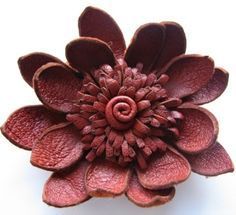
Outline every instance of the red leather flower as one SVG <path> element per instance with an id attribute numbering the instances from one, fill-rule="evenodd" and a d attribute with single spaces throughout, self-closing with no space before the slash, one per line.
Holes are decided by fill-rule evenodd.
<path id="1" fill-rule="evenodd" d="M 131 201 L 140 206 L 145 207 L 163 204 L 169 201 L 174 197 L 175 191 L 174 185 L 184 181 L 189 177 L 191 170 L 204 176 L 213 176 L 233 171 L 233 165 L 226 151 L 217 141 L 218 125 L 216 118 L 207 110 L 198 106 L 212 101 L 222 94 L 228 83 L 228 74 L 223 68 L 215 68 L 213 60 L 207 56 L 193 55 L 185 55 L 186 41 L 184 31 L 179 24 L 172 22 L 152 23 L 141 26 L 136 32 L 127 50 L 121 31 L 113 19 L 103 11 L 88 6 L 79 18 L 79 24 L 80 38 L 69 43 L 66 47 L 66 56 L 68 64 L 50 55 L 42 53 L 34 53 L 21 57 L 18 62 L 21 73 L 26 82 L 33 87 L 43 105 L 29 106 L 21 108 L 12 114 L 2 128 L 2 132 L 11 142 L 20 147 L 28 150 L 32 150 L 31 163 L 36 166 L 54 172 L 45 185 L 43 193 L 43 200 L 48 204 L 58 207 L 63 207 L 78 204 L 87 200 L 91 197 L 104 197 L 125 194 Z"/>

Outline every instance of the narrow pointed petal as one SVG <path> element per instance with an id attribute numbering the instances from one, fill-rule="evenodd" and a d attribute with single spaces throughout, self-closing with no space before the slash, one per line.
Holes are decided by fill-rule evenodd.
<path id="1" fill-rule="evenodd" d="M 112 51 L 108 45 L 102 41 L 97 39 L 85 37 L 85 38 L 76 39 L 69 43 L 66 47 L 66 57 L 71 66 L 84 73 L 88 73 L 96 69 L 105 64 L 107 64 L 111 66 L 114 66 L 115 62 L 115 58 Z"/>
<path id="2" fill-rule="evenodd" d="M 42 102 L 44 104 L 48 107 L 54 110 L 67 113 L 68 112 L 76 112 L 79 108 L 76 106 L 77 94 L 81 87 L 82 80 L 78 77 L 77 77 L 75 72 L 71 70 L 60 64 L 56 63 L 48 63 L 40 68 L 35 75 L 33 79 L 34 83 L 34 88 L 37 95 Z"/>
<path id="3" fill-rule="evenodd" d="M 180 132 L 179 139 L 176 143 L 176 146 L 181 150 L 186 153 L 195 154 L 205 150 L 215 143 L 218 133 L 219 128 L 218 127 L 218 123 L 214 115 L 205 109 L 191 104 L 185 104 L 177 110 L 182 113 L 185 118 L 180 122 L 179 129 Z"/>
<path id="4" fill-rule="evenodd" d="M 19 147 L 27 150 L 31 150 L 33 146 L 37 141 L 40 137 L 43 132 L 48 128 L 56 124 L 66 121 L 64 115 L 53 112 L 47 109 L 41 105 L 36 105 L 34 106 L 29 106 L 23 107 L 17 110 L 10 115 L 6 122 L 2 127 L 1 130 L 4 136 L 10 141 L 14 144 Z"/>
<path id="5" fill-rule="evenodd" d="M 163 48 L 161 53 L 154 65 L 153 68 L 154 69 L 156 70 L 157 74 L 160 72 L 164 65 L 165 65 L 173 58 L 177 56 L 185 53 L 186 49 L 186 39 L 184 31 L 182 27 L 178 23 L 172 22 L 163 22 L 160 24 L 164 25 L 165 29 L 165 40 Z"/>
<path id="6" fill-rule="evenodd" d="M 147 207 L 156 206 L 164 204 L 168 202 L 174 197 L 175 193 L 175 189 L 176 188 L 172 187 L 166 189 L 158 190 L 150 190 L 145 188 L 140 184 L 136 175 L 134 173 L 129 183 L 128 190 L 126 194 L 126 195 L 130 201 L 141 207 Z"/>
<path id="7" fill-rule="evenodd" d="M 132 40 L 130 45 L 127 50 L 125 55 L 125 59 L 129 66 L 134 67 L 135 67 L 137 63 L 142 63 L 143 65 L 143 72 L 146 73 L 150 72 L 151 67 L 161 52 L 164 41 L 165 35 L 165 30 L 163 25 L 157 24 L 151 23 L 153 24 L 147 24 L 140 27 L 135 33 Z"/>
<path id="8" fill-rule="evenodd" d="M 80 161 L 76 166 L 68 170 L 53 173 L 51 177 L 49 178 L 44 187 L 43 196 L 43 201 L 48 204 L 57 207 L 66 207 L 76 205 L 85 201 L 89 199 L 90 198 L 87 192 L 85 185 L 85 174 L 88 166 L 88 162 L 84 161 Z"/>
<path id="9" fill-rule="evenodd" d="M 18 59 L 18 65 L 22 76 L 27 83 L 31 86 L 33 86 L 33 81 L 32 83 L 33 77 L 34 75 L 37 70 L 38 69 L 42 66 L 50 62 L 54 62 L 61 63 L 63 64 L 64 63 L 57 58 L 51 55 L 45 53 L 39 52 L 35 52 L 27 55 L 23 56 Z"/>
<path id="10" fill-rule="evenodd" d="M 170 78 L 165 87 L 168 93 L 168 96 L 171 97 L 181 98 L 192 94 L 196 92 L 206 85 L 213 75 L 214 71 L 214 63 L 212 59 L 207 56 L 193 55 L 182 55 L 173 59 L 163 70 Z"/>
<path id="11" fill-rule="evenodd" d="M 81 158 L 83 154 L 82 144 L 80 141 L 80 136 L 77 128 L 75 128 L 72 124 L 68 123 L 62 123 L 58 125 L 53 126 L 46 131 L 39 140 L 34 146 L 32 150 L 31 159 L 31 163 L 35 166 L 48 170 L 56 171 L 67 167 L 73 164 Z"/>
<path id="12" fill-rule="evenodd" d="M 215 176 L 229 172 L 233 172 L 234 171 L 234 167 L 232 162 L 228 154 L 221 144 L 217 143 L 211 147 L 203 152 L 196 155 L 186 155 L 186 157 L 190 163 L 192 170 L 193 171 L 199 174 L 207 176 Z"/>
<path id="13" fill-rule="evenodd" d="M 158 153 L 154 155 L 153 156 L 149 162 L 146 169 L 144 170 L 137 168 L 137 173 L 139 181 L 143 187 L 147 188 L 148 189 L 162 189 L 167 188 L 186 180 L 189 176 L 191 172 L 191 168 L 187 160 L 180 154 L 175 150 L 171 148 L 169 148 L 162 154 Z"/>
<path id="14" fill-rule="evenodd" d="M 126 48 L 124 38 L 122 33 L 119 27 L 112 17 L 104 11 L 97 8 L 93 7 L 90 6 L 85 9 L 79 18 L 79 28 L 80 36 L 97 38 L 105 42 L 110 46 L 114 53 L 117 58 L 123 57 L 125 49 Z"/>
<path id="15" fill-rule="evenodd" d="M 202 104 L 208 103 L 214 100 L 220 96 L 224 91 L 226 88 L 228 83 L 228 79 L 229 75 L 227 71 L 221 68 L 215 68 L 215 71 L 213 76 L 205 86 L 200 89 L 200 90 L 186 98 L 187 103 L 188 102 L 191 102 L 195 104 L 201 105 Z"/>
<path id="16" fill-rule="evenodd" d="M 119 195 L 123 194 L 126 190 L 128 185 L 128 183 L 130 176 L 130 170 L 127 168 L 122 167 L 115 163 L 105 160 L 98 160 L 96 161 L 91 163 L 86 174 L 86 187 L 89 194 L 89 195 L 99 197 L 107 197 Z"/>

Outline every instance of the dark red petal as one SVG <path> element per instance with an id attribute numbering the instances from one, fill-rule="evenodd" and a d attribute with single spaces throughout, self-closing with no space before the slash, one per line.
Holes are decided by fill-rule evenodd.
<path id="1" fill-rule="evenodd" d="M 186 157 L 190 163 L 192 170 L 193 171 L 199 174 L 207 176 L 214 176 L 222 174 L 229 172 L 233 172 L 234 171 L 234 167 L 232 162 L 229 156 L 223 147 L 223 146 L 218 143 L 216 143 L 211 147 L 201 153 L 200 153 L 196 155 L 186 155 Z"/>
<path id="2" fill-rule="evenodd" d="M 114 66 L 115 62 L 115 58 L 109 46 L 104 42 L 100 40 L 92 38 L 85 37 L 85 38 L 76 39 L 69 43 L 66 47 L 66 57 L 71 66 L 84 73 L 88 73 L 97 68 L 105 64 L 107 64 L 111 66 Z"/>
<path id="3" fill-rule="evenodd" d="M 80 141 L 80 135 L 77 128 L 75 128 L 72 124 L 68 123 L 61 123 L 61 124 L 54 126 L 45 131 L 41 138 L 35 144 L 32 150 L 31 161 L 32 164 L 41 168 L 54 171 L 62 169 L 67 167 L 71 165 L 77 161 L 82 157 L 83 153 L 82 144 Z"/>
<path id="4" fill-rule="evenodd" d="M 75 112 L 79 109 L 76 105 L 77 94 L 81 87 L 82 80 L 76 76 L 75 72 L 74 72 L 61 64 L 55 63 L 49 63 L 39 68 L 33 79 L 35 91 L 41 101 L 48 107 L 55 110 L 63 112 Z"/>
<path id="5" fill-rule="evenodd" d="M 195 93 L 186 98 L 186 101 L 191 102 L 195 104 L 203 104 L 208 103 L 214 100 L 220 96 L 224 91 L 226 88 L 228 83 L 228 79 L 229 75 L 228 72 L 221 68 L 215 68 L 215 71 L 213 76 L 207 84 L 198 91 Z"/>
<path id="6" fill-rule="evenodd" d="M 44 53 L 39 52 L 35 52 L 27 55 L 23 56 L 18 59 L 18 65 L 21 73 L 25 81 L 31 86 L 33 85 L 33 84 L 32 80 L 34 75 L 38 68 L 47 63 L 51 62 L 64 63 L 57 58 L 51 55 Z"/>
<path id="7" fill-rule="evenodd" d="M 66 170 L 54 173 L 52 175 L 45 184 L 43 194 L 43 201 L 48 204 L 57 207 L 66 207 L 75 205 L 83 202 L 89 199 L 90 198 L 88 194 L 87 193 L 85 185 L 85 173 L 87 169 L 88 165 L 88 162 L 84 161 L 80 161 L 76 166 L 68 170 Z"/>
<path id="8" fill-rule="evenodd" d="M 177 56 L 185 53 L 186 49 L 186 39 L 184 31 L 182 27 L 178 23 L 172 22 L 163 22 L 160 24 L 164 25 L 165 29 L 165 40 L 164 45 L 162 49 L 162 51 L 160 55 L 155 63 L 153 67 L 157 72 L 158 73 L 166 63 L 167 63 L 173 58 Z"/>
<path id="9" fill-rule="evenodd" d="M 9 117 L 6 122 L 2 127 L 1 130 L 4 136 L 11 141 L 15 145 L 24 149 L 31 150 L 33 146 L 40 136 L 45 130 L 53 125 L 66 121 L 64 115 L 53 112 L 47 109 L 41 105 L 37 105 L 33 106 L 29 106 L 21 108 L 12 113 Z"/>
<path id="10" fill-rule="evenodd" d="M 94 162 L 89 166 L 86 176 L 86 187 L 89 194 L 89 195 L 99 197 L 108 197 L 113 196 L 120 195 L 126 191 L 128 184 L 128 183 L 130 176 L 130 172 L 128 168 L 125 168 L 115 163 L 105 160 L 98 160 Z"/>
<path id="11" fill-rule="evenodd" d="M 79 31 L 81 36 L 97 38 L 105 42 L 110 46 L 114 53 L 117 58 L 123 57 L 125 49 L 126 48 L 124 38 L 122 33 L 119 27 L 112 17 L 104 11 L 90 6 L 85 9 L 79 18 Z"/>
<path id="12" fill-rule="evenodd" d="M 141 186 L 135 173 L 133 175 L 129 183 L 128 190 L 126 194 L 126 195 L 130 201 L 141 207 L 148 207 L 160 205 L 164 204 L 169 201 L 174 197 L 175 193 L 175 189 L 176 188 L 172 187 L 166 189 L 158 190 L 149 190 Z"/>
<path id="13" fill-rule="evenodd" d="M 167 89 L 169 97 L 174 97 L 181 98 L 187 96 L 196 92 L 209 82 L 210 78 L 211 79 L 214 72 L 214 63 L 212 59 L 207 56 L 193 55 L 182 55 L 173 59 L 163 70 L 170 78 L 165 87 Z"/>
<path id="14" fill-rule="evenodd" d="M 134 67 L 135 67 L 137 63 L 142 63 L 143 65 L 143 70 L 141 71 L 148 73 L 151 68 L 151 67 L 161 52 L 164 41 L 165 36 L 164 33 L 164 26 L 155 23 L 155 24 L 151 23 L 153 24 L 147 24 L 142 26 L 136 31 L 134 35 L 131 43 L 127 50 L 125 55 L 125 59 L 129 66 Z"/>
<path id="15" fill-rule="evenodd" d="M 177 110 L 184 115 L 184 119 L 180 123 L 179 128 L 180 134 L 179 139 L 176 143 L 177 147 L 183 151 L 187 153 L 198 153 L 206 149 L 215 143 L 218 133 L 218 123 L 214 115 L 205 109 L 194 105 L 188 104 L 184 104 Z"/>
<path id="16" fill-rule="evenodd" d="M 163 154 L 159 154 L 159 153 L 154 154 L 149 163 L 146 170 L 142 170 L 138 168 L 137 169 L 138 178 L 142 186 L 143 186 L 148 189 L 161 189 L 170 187 L 183 181 L 187 179 L 189 176 L 191 172 L 191 168 L 187 160 L 180 154 L 175 150 L 171 148 L 168 148 Z"/>

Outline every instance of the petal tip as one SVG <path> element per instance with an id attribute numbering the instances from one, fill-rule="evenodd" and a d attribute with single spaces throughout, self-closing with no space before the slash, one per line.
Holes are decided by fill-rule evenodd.
<path id="1" fill-rule="evenodd" d="M 24 80 L 25 80 L 31 87 L 33 83 L 32 82 L 33 77 L 38 68 L 39 68 L 43 65 L 49 62 L 56 62 L 64 64 L 63 63 L 63 62 L 56 57 L 53 56 L 49 54 L 42 52 L 32 52 L 32 53 L 22 56 L 17 61 L 20 72 Z"/>
<path id="2" fill-rule="evenodd" d="M 191 167 L 189 163 L 186 158 L 173 148 L 172 147 L 168 147 L 168 151 L 167 151 L 161 156 L 157 156 L 152 158 L 150 162 L 149 167 L 145 170 L 136 169 L 138 178 L 140 183 L 142 184 L 142 186 L 148 189 L 164 189 L 173 186 L 182 182 L 188 179 L 191 173 Z M 177 169 L 174 172 L 173 169 Z"/>
<path id="3" fill-rule="evenodd" d="M 179 149 L 185 153 L 190 154 L 198 154 L 206 150 L 214 144 L 217 138 L 219 131 L 219 127 L 218 122 L 215 116 L 211 112 L 204 108 L 195 105 L 191 103 L 185 103 L 178 108 L 183 114 L 185 118 L 180 125 L 180 137 L 176 144 Z"/>
<path id="4" fill-rule="evenodd" d="M 66 169 L 71 166 L 77 162 L 82 158 L 83 154 L 83 147 L 80 141 L 80 134 L 78 134 L 78 131 L 71 123 L 65 122 L 50 127 L 42 134 L 40 138 L 35 144 L 33 148 L 30 161 L 32 165 L 46 170 L 55 171 Z"/>
<path id="5" fill-rule="evenodd" d="M 0 129 L 3 136 L 14 145 L 22 149 L 30 151 L 32 148 L 31 146 L 30 148 L 30 146 L 17 143 L 14 139 L 10 137 L 10 136 L 6 130 L 6 127 L 5 126 L 7 122 L 5 122 L 1 127 Z"/>
<path id="6" fill-rule="evenodd" d="M 84 160 L 78 163 L 74 166 L 64 171 L 58 172 L 53 173 L 49 179 L 47 181 L 44 186 L 42 198 L 45 203 L 52 206 L 61 208 L 62 207 L 68 207 L 80 204 L 90 199 L 91 198 L 88 194 L 85 187 L 84 180 L 86 170 L 88 166 L 88 163 Z"/>
<path id="7" fill-rule="evenodd" d="M 78 39 L 73 40 L 66 45 L 66 57 L 71 66 L 79 71 L 83 72 L 84 73 L 88 73 L 95 69 L 104 64 L 108 64 L 112 66 L 114 66 L 116 61 L 112 50 L 107 43 L 99 39 L 90 37 L 81 37 Z M 94 58 L 90 59 L 92 55 L 93 57 Z"/>
<path id="8" fill-rule="evenodd" d="M 101 40 L 105 42 L 110 46 L 113 51 L 115 56 L 118 58 L 123 58 L 124 52 L 126 48 L 125 41 L 122 33 L 121 30 L 118 25 L 115 21 L 109 14 L 104 11 L 100 9 L 95 7 L 89 6 L 90 7 L 86 7 L 80 16 L 78 20 L 78 24 L 79 30 L 80 35 L 83 36 L 101 39 Z"/>
<path id="9" fill-rule="evenodd" d="M 215 144 L 208 149 L 199 154 L 193 155 L 187 155 L 186 153 L 186 157 L 189 161 L 191 165 L 192 171 L 198 174 L 206 176 L 215 176 L 231 172 L 235 171 L 234 170 L 234 165 L 230 157 L 222 145 L 217 142 Z"/>
<path id="10" fill-rule="evenodd" d="M 90 165 L 87 170 L 86 175 L 86 180 L 85 184 L 87 191 L 90 196 L 97 197 L 115 197 L 121 195 L 127 191 L 128 187 L 128 182 L 131 176 L 131 171 L 127 168 L 125 168 L 125 169 L 110 161 L 101 162 L 99 159 L 91 164 Z"/>
<path id="11" fill-rule="evenodd" d="M 159 190 L 150 190 L 145 188 L 140 184 L 136 175 L 137 174 L 133 174 L 132 178 L 130 179 L 128 189 L 126 193 L 126 197 L 132 202 L 138 206 L 141 207 L 150 207 L 162 205 L 172 200 L 175 194 L 175 188 L 173 187 L 168 188 Z"/>

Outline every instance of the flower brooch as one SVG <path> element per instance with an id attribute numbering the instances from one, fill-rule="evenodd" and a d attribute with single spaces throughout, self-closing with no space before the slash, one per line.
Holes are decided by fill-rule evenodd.
<path id="1" fill-rule="evenodd" d="M 27 106 L 19 109 L 11 115 L 1 129 L 2 133 L 14 144 L 26 150 L 32 150 L 31 163 L 40 168 L 54 172 L 45 185 L 42 198 L 47 204 L 59 207 L 63 207 L 75 205 L 85 201 L 92 197 L 113 197 L 124 194 L 133 202 L 139 206 L 146 207 L 163 204 L 171 200 L 175 194 L 175 185 L 186 180 L 192 171 L 205 176 L 213 176 L 233 171 L 233 165 L 225 149 L 217 142 L 218 126 L 216 118 L 207 110 L 198 106 L 212 101 L 222 94 L 228 83 L 228 74 L 224 69 L 215 67 L 212 59 L 207 56 L 185 54 L 186 46 L 185 33 L 179 24 L 172 22 L 152 23 L 141 26 L 135 33 L 130 45 L 126 48 L 122 33 L 115 21 L 105 12 L 96 8 L 87 7 L 79 18 L 79 26 L 80 38 L 72 41 L 66 47 L 66 56 L 68 63 L 63 62 L 55 57 L 44 53 L 34 53 L 21 57 L 18 62 L 21 73 L 26 82 L 34 89 L 42 105 Z"/>

